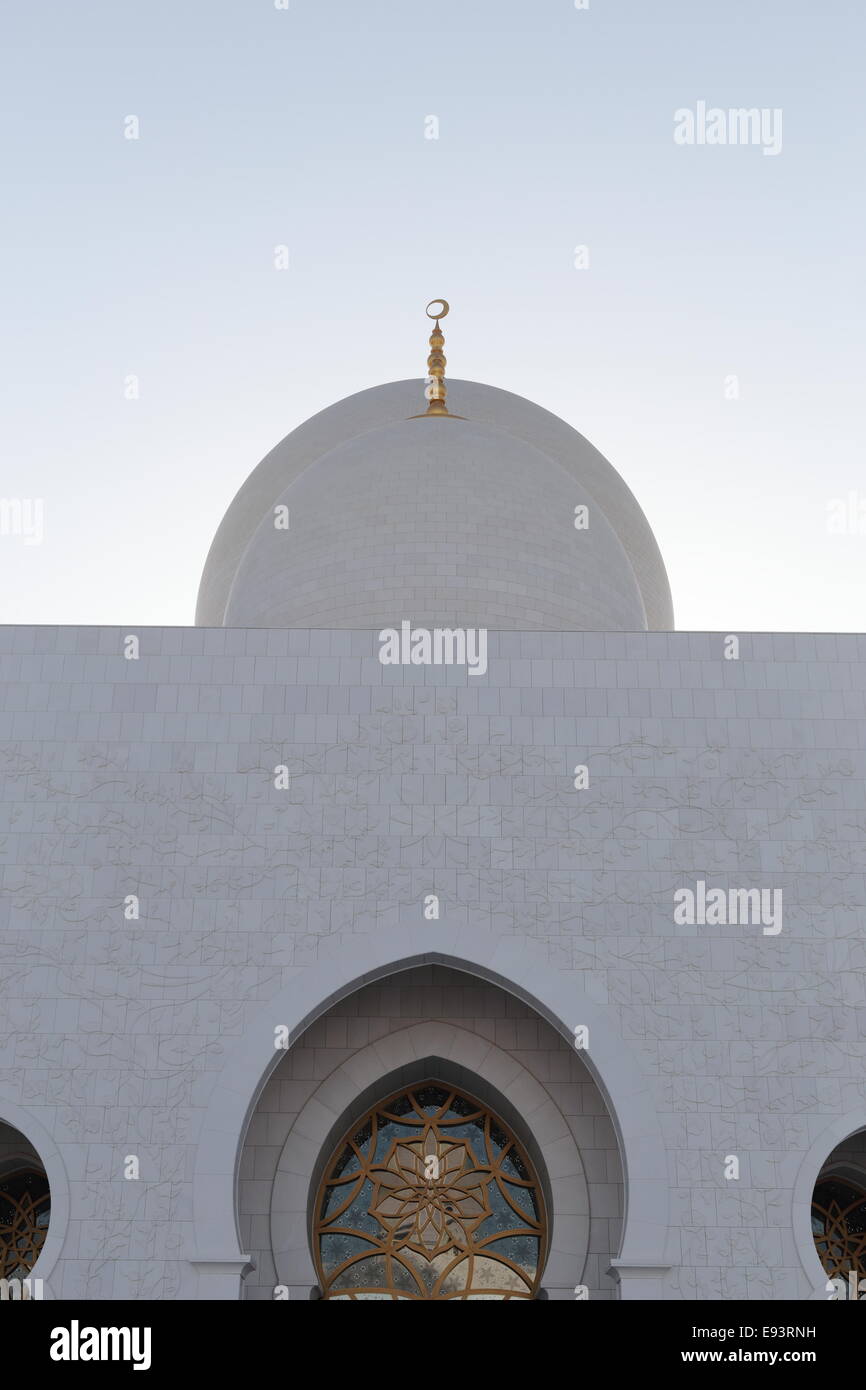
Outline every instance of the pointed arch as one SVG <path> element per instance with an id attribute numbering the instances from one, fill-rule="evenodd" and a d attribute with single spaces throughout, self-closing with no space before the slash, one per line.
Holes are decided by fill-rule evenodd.
<path id="1" fill-rule="evenodd" d="M 626 1185 L 626 1218 L 621 1251 L 614 1264 L 623 1297 L 654 1297 L 666 1264 L 669 1193 L 664 1145 L 648 1079 L 616 1026 L 612 1012 L 589 996 L 580 973 L 556 970 L 535 943 L 467 927 L 422 924 L 388 930 L 378 935 L 322 943 L 332 954 L 315 965 L 292 972 L 283 988 L 267 1006 L 256 1005 L 255 1016 L 229 1049 L 225 1065 L 215 1081 L 198 1142 L 194 1178 L 194 1247 L 189 1257 L 202 1279 L 200 1297 L 238 1298 L 241 1275 L 249 1260 L 239 1244 L 236 1198 L 238 1160 L 250 1118 L 268 1078 L 285 1053 L 275 1046 L 275 1029 L 283 1028 L 290 1046 L 319 1015 L 362 986 L 416 966 L 436 964 L 463 971 L 493 983 L 535 1009 L 560 1035 L 571 1040 L 579 1024 L 589 1029 L 589 1046 L 580 1055 L 604 1096 L 619 1142 Z"/>

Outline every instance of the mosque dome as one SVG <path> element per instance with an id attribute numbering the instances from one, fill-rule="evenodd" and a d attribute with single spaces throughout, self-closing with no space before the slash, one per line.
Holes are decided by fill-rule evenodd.
<path id="1" fill-rule="evenodd" d="M 288 509 L 289 530 L 276 527 L 274 513 L 264 515 L 240 562 L 228 596 L 224 623 L 234 627 L 383 628 L 405 617 L 418 624 L 529 630 L 646 629 L 646 617 L 640 591 L 626 554 L 611 525 L 586 491 L 543 451 L 490 426 L 453 418 L 430 417 L 396 422 L 347 441 L 318 460 L 283 490 L 275 505 Z M 575 529 L 575 506 L 588 507 L 588 526 Z"/>
<path id="2" fill-rule="evenodd" d="M 230 505 L 210 548 L 200 586 L 195 622 L 205 626 L 382 628 L 405 618 L 422 626 L 483 626 L 495 630 L 666 630 L 674 627 L 670 589 L 657 543 L 638 503 L 618 473 L 587 440 L 558 417 L 517 395 L 483 384 L 449 378 L 446 414 L 427 414 L 418 378 L 377 386 L 335 403 L 294 430 L 255 468 Z M 576 507 L 587 507 L 587 528 L 575 528 Z"/>

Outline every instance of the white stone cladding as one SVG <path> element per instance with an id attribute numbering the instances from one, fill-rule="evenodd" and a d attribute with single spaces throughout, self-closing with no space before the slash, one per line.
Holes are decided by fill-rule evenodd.
<path id="1" fill-rule="evenodd" d="M 741 634 L 739 660 L 724 660 L 724 633 L 491 633 L 488 673 L 471 679 L 461 668 L 382 668 L 375 632 L 235 629 L 2 627 L 2 786 L 0 794 L 0 1122 L 19 1128 L 45 1161 L 56 1200 L 48 1248 L 35 1269 L 54 1298 L 238 1297 L 246 1249 L 234 1230 L 234 1183 L 246 1128 L 270 1093 L 267 1034 L 286 1021 L 296 1039 L 353 992 L 402 968 L 467 969 L 521 999 L 567 1042 L 575 1025 L 590 1022 L 587 1065 L 606 1099 L 626 1170 L 627 1213 L 617 1273 L 623 1298 L 824 1298 L 821 1271 L 808 1234 L 810 1189 L 829 1154 L 866 1124 L 866 636 Z M 785 926 L 774 938 L 752 925 L 675 925 L 673 892 L 700 879 L 713 887 L 782 888 Z M 424 894 L 441 896 L 440 922 L 422 920 Z M 140 1181 L 123 1179 L 128 1154 L 140 1155 Z M 126 895 L 140 896 L 140 920 L 124 919 Z M 139 660 L 124 660 L 124 636 L 139 636 Z M 725 1156 L 740 1157 L 739 1181 L 723 1178 Z M 590 787 L 574 790 L 575 765 L 589 766 Z M 275 765 L 289 767 L 289 790 L 274 789 Z"/>

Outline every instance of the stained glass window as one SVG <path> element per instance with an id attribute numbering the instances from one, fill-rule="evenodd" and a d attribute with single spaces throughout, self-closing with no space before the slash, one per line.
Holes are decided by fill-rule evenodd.
<path id="1" fill-rule="evenodd" d="M 811 1213 L 813 1237 L 823 1266 L 829 1278 L 839 1276 L 846 1278 L 851 1271 L 862 1277 L 866 1277 L 866 1190 L 841 1177 L 829 1176 L 818 1181 L 813 1194 Z"/>
<path id="2" fill-rule="evenodd" d="M 546 1223 L 541 1190 L 526 1154 L 504 1124 L 489 1110 L 465 1094 L 433 1081 L 391 1096 L 355 1125 L 338 1147 L 327 1168 L 316 1201 L 314 1240 L 323 1298 L 331 1300 L 504 1300 L 533 1298 L 539 1288 L 546 1250 Z"/>
<path id="3" fill-rule="evenodd" d="M 25 1278 L 33 1268 L 47 1233 L 50 1215 L 50 1198 L 48 1182 L 44 1174 L 34 1171 L 23 1171 L 0 1179 L 0 1279 Z"/>

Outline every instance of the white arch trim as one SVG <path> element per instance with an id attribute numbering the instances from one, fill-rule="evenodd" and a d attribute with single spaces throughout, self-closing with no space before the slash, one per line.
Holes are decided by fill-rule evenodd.
<path id="1" fill-rule="evenodd" d="M 284 1053 L 274 1047 L 275 1027 L 285 1025 L 291 1042 L 339 999 L 376 980 L 418 965 L 439 964 L 473 973 L 503 988 L 536 1009 L 562 1036 L 572 1039 L 577 1024 L 589 1027 L 589 1048 L 580 1054 L 605 1097 L 619 1141 L 626 1185 L 626 1210 L 622 1249 L 614 1264 L 623 1298 L 657 1297 L 657 1282 L 666 1268 L 669 1192 L 664 1145 L 647 1078 L 615 1025 L 615 1012 L 589 995 L 582 973 L 556 970 L 534 943 L 463 925 L 421 923 L 385 930 L 375 936 L 323 939 L 319 963 L 290 973 L 281 991 L 267 1005 L 256 1004 L 255 1016 L 231 1046 L 224 1066 L 214 1085 L 196 1150 L 191 1263 L 199 1271 L 201 1298 L 239 1298 L 241 1273 L 250 1260 L 239 1245 L 236 1214 L 236 1179 L 239 1155 L 249 1121 L 263 1087 Z"/>

